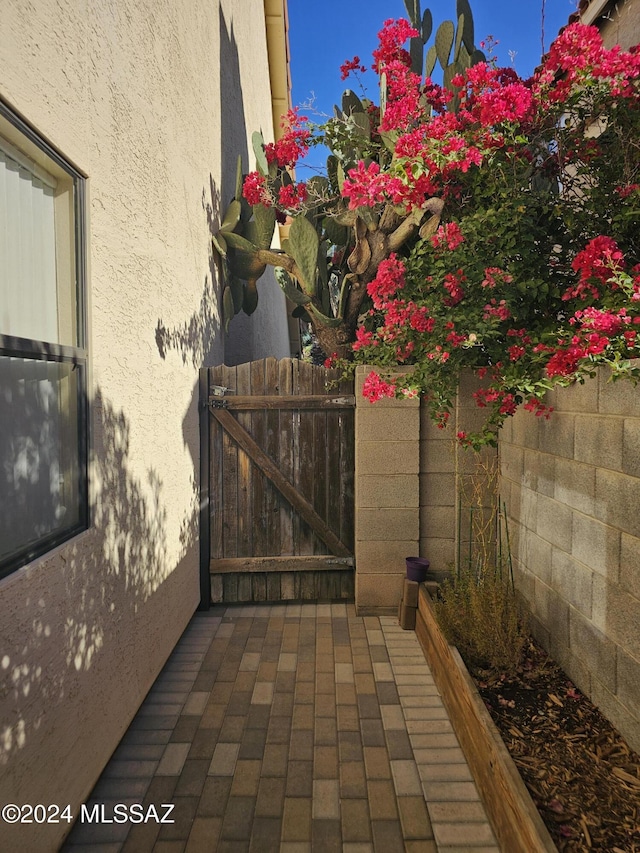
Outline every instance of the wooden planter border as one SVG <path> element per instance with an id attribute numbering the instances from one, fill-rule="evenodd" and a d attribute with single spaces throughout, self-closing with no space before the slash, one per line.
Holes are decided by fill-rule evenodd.
<path id="1" fill-rule="evenodd" d="M 558 853 L 556 848 L 497 729 L 490 716 L 456 648 L 448 644 L 437 623 L 428 591 L 421 585 L 416 623 L 416 634 L 431 668 L 434 679 L 449 713 L 456 733 L 477 785 L 501 848 L 509 853 Z"/>

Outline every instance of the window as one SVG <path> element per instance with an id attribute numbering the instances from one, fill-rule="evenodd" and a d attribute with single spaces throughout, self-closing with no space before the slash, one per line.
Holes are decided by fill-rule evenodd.
<path id="1" fill-rule="evenodd" d="M 0 100 L 0 578 L 88 527 L 87 448 L 87 362 L 84 301 L 85 275 L 84 238 L 84 177 Z"/>

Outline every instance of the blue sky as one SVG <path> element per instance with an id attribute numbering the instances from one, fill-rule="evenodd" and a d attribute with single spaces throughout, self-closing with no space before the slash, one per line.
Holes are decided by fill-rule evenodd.
<path id="1" fill-rule="evenodd" d="M 320 113 L 331 114 L 334 103 L 339 103 L 342 92 L 348 85 L 361 95 L 353 76 L 343 83 L 340 79 L 339 65 L 357 54 L 364 65 L 371 66 L 371 54 L 377 43 L 377 34 L 386 18 L 408 17 L 403 0 L 325 0 L 315 3 L 310 0 L 288 0 L 293 98 L 294 105 L 305 104 L 314 97 L 314 106 Z M 501 65 L 513 65 L 521 76 L 528 77 L 541 59 L 542 10 L 543 0 L 470 0 L 474 17 L 476 45 L 489 34 L 499 41 L 496 51 Z M 576 7 L 576 0 L 545 0 L 544 40 L 546 49 Z M 421 0 L 422 11 L 430 7 L 434 21 L 434 32 L 441 20 L 455 19 L 456 0 Z M 371 72 L 365 79 L 371 89 L 367 95 L 377 102 L 376 78 Z M 299 179 L 305 179 L 303 163 L 297 169 Z M 313 162 L 313 151 L 307 161 Z M 313 121 L 313 113 L 305 111 Z"/>

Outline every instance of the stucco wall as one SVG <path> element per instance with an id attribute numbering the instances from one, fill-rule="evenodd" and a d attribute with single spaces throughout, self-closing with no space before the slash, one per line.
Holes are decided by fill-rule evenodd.
<path id="1" fill-rule="evenodd" d="M 262 0 L 39 0 L 4 0 L 0 49 L 0 95 L 88 177 L 89 278 L 93 518 L 91 530 L 0 582 L 0 801 L 70 804 L 76 813 L 197 605 L 199 600 L 197 522 L 198 454 L 197 367 L 222 361 L 229 349 L 219 324 L 219 286 L 210 250 L 210 235 L 234 189 L 236 154 L 242 151 L 247 168 L 250 133 L 260 126 L 268 139 L 273 133 Z M 281 291 L 262 283 L 260 307 L 250 321 L 239 321 L 234 360 L 288 354 L 288 334 Z M 14 851 L 54 851 L 68 826 L 64 824 L 15 829 L 0 824 L 0 848 Z"/>
<path id="2" fill-rule="evenodd" d="M 594 381 L 554 392 L 550 403 L 557 409 L 547 422 L 522 411 L 506 424 L 501 435 L 502 493 L 507 503 L 517 586 L 530 604 L 534 631 L 571 678 L 599 706 L 635 749 L 640 749 L 640 517 L 637 510 L 640 493 L 640 395 L 628 382 L 607 383 L 608 374 L 602 370 Z"/>

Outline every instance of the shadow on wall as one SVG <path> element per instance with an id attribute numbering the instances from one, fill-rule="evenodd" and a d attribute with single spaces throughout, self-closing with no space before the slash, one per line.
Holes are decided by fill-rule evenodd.
<path id="1" fill-rule="evenodd" d="M 210 236 L 218 231 L 225 210 L 235 193 L 235 182 L 238 154 L 242 159 L 243 172 L 248 169 L 247 133 L 237 44 L 233 32 L 233 27 L 229 28 L 221 7 L 219 13 L 220 45 L 219 68 L 220 75 L 221 137 L 220 142 L 222 183 L 219 189 L 211 173 L 208 186 L 202 190 L 202 206 L 206 215 Z M 210 243 L 209 273 L 205 278 L 204 287 L 198 310 L 184 323 L 176 327 L 167 326 L 162 319 L 158 320 L 155 335 L 158 350 L 163 360 L 169 350 L 180 352 L 183 364 L 190 364 L 197 368 L 209 366 L 220 361 L 214 354 L 215 342 L 222 331 L 220 320 L 222 313 L 222 285 L 220 275 Z M 252 328 L 250 318 L 240 312 L 233 320 L 234 334 L 225 341 L 224 360 L 226 364 L 237 364 L 251 359 Z"/>
<path id="2" fill-rule="evenodd" d="M 156 662 L 137 659 L 132 652 L 139 635 L 148 630 L 152 619 L 135 620 L 163 584 L 179 582 L 179 568 L 187 560 L 191 566 L 198 566 L 198 498 L 195 474 L 191 499 L 180 525 L 178 558 L 169 564 L 167 556 L 171 544 L 167 539 L 167 514 L 163 502 L 163 483 L 156 470 L 148 469 L 145 484 L 130 472 L 130 425 L 124 413 L 115 409 L 98 390 L 94 403 L 94 460 L 92 468 L 95 497 L 91 529 L 50 559 L 38 562 L 26 576 L 9 578 L 3 592 L 5 616 L 0 634 L 0 766 L 9 764 L 14 754 L 29 746 L 34 735 L 41 745 L 51 738 L 51 753 L 55 758 L 58 733 L 82 718 L 89 706 L 102 717 L 91 723 L 109 731 L 104 748 L 113 747 L 133 714 L 154 673 L 149 671 Z M 80 778 L 75 784 L 83 787 L 93 782 L 76 773 L 78 756 L 58 755 L 61 780 Z M 36 759 L 33 753 L 27 761 L 23 779 L 6 780 L 15 794 L 27 795 L 28 769 Z M 74 733 L 79 747 L 87 749 L 93 733 L 81 721 Z M 154 614 L 160 605 L 156 602 L 147 612 Z M 86 703 L 89 690 L 93 699 Z"/>

